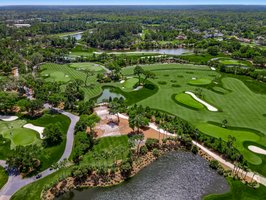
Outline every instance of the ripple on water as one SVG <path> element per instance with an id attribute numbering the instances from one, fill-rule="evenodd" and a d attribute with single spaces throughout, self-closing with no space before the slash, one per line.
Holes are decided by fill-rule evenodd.
<path id="1" fill-rule="evenodd" d="M 130 199 L 143 200 L 171 200 L 175 199 L 180 200 L 197 200 L 202 198 L 202 196 L 211 193 L 223 193 L 229 191 L 229 187 L 224 177 L 218 175 L 217 172 L 209 168 L 208 162 L 199 156 L 188 152 L 172 152 L 160 158 L 142 171 L 130 180 L 119 185 L 107 188 L 90 188 L 79 191 L 77 190 L 70 192 L 59 198 L 61 200 L 95 200 L 93 199 L 102 200 L 126 200 Z"/>

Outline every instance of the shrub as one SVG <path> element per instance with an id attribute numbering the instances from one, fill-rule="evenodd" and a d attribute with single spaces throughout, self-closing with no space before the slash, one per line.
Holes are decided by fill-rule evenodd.
<path id="1" fill-rule="evenodd" d="M 147 150 L 152 150 L 154 148 L 158 148 L 159 146 L 159 140 L 158 139 L 148 138 L 145 143 L 146 147 L 149 149 Z"/>
<path id="2" fill-rule="evenodd" d="M 219 165 L 219 162 L 216 160 L 211 160 L 209 166 L 213 169 L 218 169 Z"/>
<path id="3" fill-rule="evenodd" d="M 129 162 L 124 162 L 120 167 L 121 174 L 122 176 L 127 178 L 128 177 L 129 177 L 131 173 L 132 167 Z"/>
<path id="4" fill-rule="evenodd" d="M 140 150 L 140 154 L 143 155 L 147 154 L 148 150 L 147 146 L 145 145 L 141 147 Z"/>
<path id="5" fill-rule="evenodd" d="M 175 87 L 179 87 L 181 86 L 177 84 L 173 84 L 170 86 Z"/>
<path id="6" fill-rule="evenodd" d="M 158 81 L 158 84 L 162 85 L 166 85 L 168 83 L 165 81 Z"/>
<path id="7" fill-rule="evenodd" d="M 155 147 L 152 151 L 152 152 L 155 157 L 159 157 L 159 150 L 156 148 Z"/>
<path id="8" fill-rule="evenodd" d="M 191 151 L 193 152 L 191 153 L 197 154 L 198 152 L 198 148 L 194 145 L 193 144 Z"/>

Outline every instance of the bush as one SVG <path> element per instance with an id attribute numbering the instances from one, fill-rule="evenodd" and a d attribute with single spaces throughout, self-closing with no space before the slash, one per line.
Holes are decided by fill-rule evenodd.
<path id="1" fill-rule="evenodd" d="M 191 151 L 193 152 L 191 153 L 197 154 L 198 152 L 198 148 L 194 145 L 193 144 Z"/>
<path id="2" fill-rule="evenodd" d="M 147 146 L 145 145 L 141 147 L 140 150 L 140 154 L 143 155 L 147 154 L 148 150 Z"/>
<path id="3" fill-rule="evenodd" d="M 155 147 L 152 151 L 152 152 L 155 157 L 159 157 L 159 150 L 156 148 Z"/>
<path id="4" fill-rule="evenodd" d="M 217 168 L 218 170 L 219 164 L 220 163 L 216 160 L 211 160 L 209 165 L 211 168 L 216 170 Z"/>
<path id="5" fill-rule="evenodd" d="M 166 85 L 168 83 L 165 81 L 158 81 L 158 84 L 162 85 Z"/>
<path id="6" fill-rule="evenodd" d="M 132 167 L 129 162 L 124 162 L 120 167 L 121 175 L 124 177 L 128 178 L 129 177 L 131 173 Z"/>
<path id="7" fill-rule="evenodd" d="M 154 148 L 158 148 L 159 146 L 159 140 L 158 139 L 148 138 L 145 143 L 146 146 L 148 150 L 152 150 Z"/>

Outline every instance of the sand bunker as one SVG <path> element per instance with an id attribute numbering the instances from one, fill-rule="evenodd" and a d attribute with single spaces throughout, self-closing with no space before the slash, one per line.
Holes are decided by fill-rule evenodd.
<path id="1" fill-rule="evenodd" d="M 45 138 L 44 137 L 43 135 L 44 127 L 36 126 L 32 124 L 26 124 L 22 127 L 26 128 L 31 129 L 39 133 L 41 139 Z"/>
<path id="2" fill-rule="evenodd" d="M 211 105 L 199 98 L 193 93 L 188 91 L 187 91 L 184 93 L 191 95 L 195 100 L 199 102 L 205 106 L 206 106 L 209 111 L 217 112 L 218 110 L 218 109 Z"/>
<path id="3" fill-rule="evenodd" d="M 211 67 L 211 70 L 215 71 L 216 69 L 217 68 Z"/>
<path id="4" fill-rule="evenodd" d="M 259 147 L 253 145 L 249 145 L 251 146 L 248 146 L 248 149 L 253 152 L 256 153 L 266 155 L 266 150 L 263 149 Z"/>
<path id="5" fill-rule="evenodd" d="M 0 120 L 5 121 L 9 122 L 7 121 L 13 121 L 19 118 L 16 116 L 12 116 L 0 115 Z"/>
<path id="6" fill-rule="evenodd" d="M 124 83 L 125 81 L 126 80 L 121 80 L 120 83 Z"/>

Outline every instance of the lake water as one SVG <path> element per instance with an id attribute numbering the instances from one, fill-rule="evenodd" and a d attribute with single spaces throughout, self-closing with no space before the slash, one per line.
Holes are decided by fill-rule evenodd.
<path id="1" fill-rule="evenodd" d="M 114 98 L 124 98 L 124 96 L 118 93 L 114 92 L 113 92 L 111 88 L 104 88 L 102 93 L 100 97 L 98 97 L 96 101 L 97 103 L 101 103 L 105 101 L 108 101 L 111 96 L 112 100 Z"/>
<path id="2" fill-rule="evenodd" d="M 104 188 L 91 188 L 80 190 L 76 190 L 69 192 L 57 199 L 60 200 L 134 200 L 201 200 L 204 195 L 212 193 L 223 193 L 229 191 L 229 186 L 224 177 L 218 175 L 216 171 L 212 170 L 209 166 L 207 161 L 200 157 L 189 152 L 172 152 L 160 158 L 149 166 L 145 168 L 139 173 L 128 181 L 116 186 Z"/>
<path id="3" fill-rule="evenodd" d="M 81 32 L 79 33 L 77 33 L 64 36 L 63 38 L 66 38 L 67 40 L 68 36 L 75 38 L 77 39 L 75 40 L 80 40 L 82 36 L 83 33 Z"/>
<path id="4" fill-rule="evenodd" d="M 161 54 L 176 55 L 183 55 L 181 54 L 192 52 L 192 51 L 187 49 L 181 48 L 175 48 L 173 49 L 153 49 L 145 50 L 141 50 L 138 52 L 149 53 L 157 53 Z"/>

